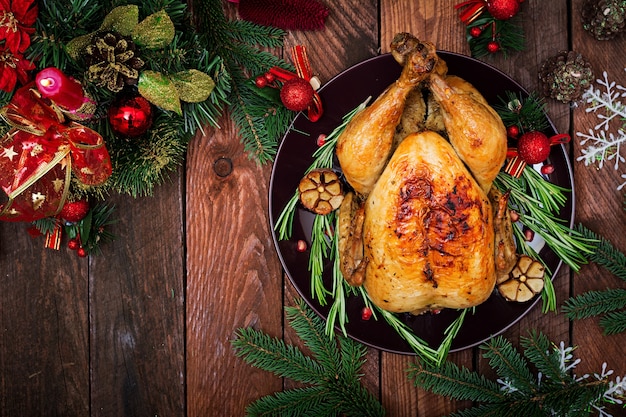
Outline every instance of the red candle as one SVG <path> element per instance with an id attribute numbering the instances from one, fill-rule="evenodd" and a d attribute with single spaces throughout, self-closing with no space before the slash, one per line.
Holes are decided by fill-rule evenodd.
<path id="1" fill-rule="evenodd" d="M 42 96 L 51 100 L 64 109 L 71 111 L 76 110 L 82 106 L 84 102 L 84 95 L 82 87 L 77 81 L 69 77 L 57 68 L 49 67 L 39 72 L 36 77 L 36 85 Z"/>

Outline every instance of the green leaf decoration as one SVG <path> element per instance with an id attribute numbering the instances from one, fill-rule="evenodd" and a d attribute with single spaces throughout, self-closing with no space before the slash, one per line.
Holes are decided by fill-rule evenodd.
<path id="1" fill-rule="evenodd" d="M 115 31 L 125 36 L 130 36 L 134 28 L 138 25 L 139 17 L 139 8 L 135 5 L 129 5 L 125 6 L 120 6 L 115 8 L 104 18 L 99 30 L 110 30 Z M 79 57 L 81 52 L 92 42 L 95 32 L 94 32 L 74 38 L 66 44 L 65 49 L 68 54 L 76 61 Z"/>
<path id="2" fill-rule="evenodd" d="M 170 77 L 178 92 L 180 100 L 187 102 L 194 103 L 205 101 L 213 90 L 215 86 L 215 83 L 211 77 L 207 74 L 198 70 L 192 69 L 186 71 L 182 71 L 172 75 Z"/>
<path id="3" fill-rule="evenodd" d="M 173 40 L 175 35 L 175 27 L 169 15 L 163 10 L 146 17 L 142 22 L 135 26 L 132 32 L 132 39 L 138 46 L 149 49 L 158 49 L 163 48 L 170 44 Z"/>
<path id="4" fill-rule="evenodd" d="M 167 77 L 159 72 L 151 71 L 145 71 L 140 74 L 138 86 L 139 93 L 151 103 L 165 110 L 173 111 L 182 116 L 182 109 L 177 89 L 173 82 Z"/>
<path id="5" fill-rule="evenodd" d="M 100 27 L 100 30 L 110 30 L 115 31 L 124 36 L 130 36 L 137 25 L 139 21 L 139 8 L 135 5 L 128 5 L 124 6 L 120 6 L 113 9 L 104 19 Z"/>

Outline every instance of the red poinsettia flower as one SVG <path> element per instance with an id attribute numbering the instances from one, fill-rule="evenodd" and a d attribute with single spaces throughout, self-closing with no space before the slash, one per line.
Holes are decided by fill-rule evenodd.
<path id="1" fill-rule="evenodd" d="M 0 40 L 4 40 L 8 49 L 15 54 L 24 52 L 30 46 L 30 36 L 34 31 L 33 26 L 37 18 L 38 12 L 37 4 L 33 4 L 35 0 L 0 0 Z"/>
<path id="2" fill-rule="evenodd" d="M 23 84 L 26 84 L 29 80 L 29 76 L 28 72 L 34 69 L 35 65 L 20 54 L 14 54 L 4 45 L 0 45 L 0 90 L 8 92 L 12 92 L 18 80 Z"/>

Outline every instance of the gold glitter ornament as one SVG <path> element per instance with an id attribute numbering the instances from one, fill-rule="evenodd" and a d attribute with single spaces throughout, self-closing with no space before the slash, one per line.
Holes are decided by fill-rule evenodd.
<path id="1" fill-rule="evenodd" d="M 187 102 L 195 103 L 205 101 L 209 96 L 215 87 L 215 83 L 210 76 L 200 71 L 193 69 L 185 71 L 183 71 L 172 75 L 171 78 L 179 94 L 180 100 Z"/>
<path id="2" fill-rule="evenodd" d="M 166 47 L 173 41 L 175 34 L 175 27 L 169 15 L 163 10 L 145 18 L 143 21 L 136 25 L 132 31 L 132 38 L 135 43 L 142 48 L 151 49 L 158 49 Z"/>
<path id="3" fill-rule="evenodd" d="M 182 110 L 179 95 L 175 85 L 169 78 L 159 72 L 151 71 L 143 71 L 140 76 L 138 86 L 139 93 L 151 103 L 165 110 L 173 111 L 182 116 Z"/>

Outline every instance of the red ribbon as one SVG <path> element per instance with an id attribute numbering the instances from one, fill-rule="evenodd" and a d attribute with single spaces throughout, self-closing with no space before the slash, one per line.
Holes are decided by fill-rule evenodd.
<path id="1" fill-rule="evenodd" d="M 298 77 L 310 82 L 313 77 L 312 72 L 306 51 L 306 47 L 301 45 L 295 45 L 291 50 L 293 63 L 296 69 L 296 73 L 284 69 L 279 67 L 272 67 L 269 72 L 275 76 L 277 80 L 283 82 Z M 308 107 L 307 112 L 308 117 L 313 123 L 319 120 L 323 114 L 322 100 L 317 91 L 314 91 L 312 104 Z"/>
<path id="2" fill-rule="evenodd" d="M 56 215 L 62 208 L 67 197 L 73 173 L 77 180 L 85 185 L 97 185 L 105 182 L 112 172 L 111 161 L 103 139 L 98 133 L 75 122 L 66 123 L 62 113 L 39 95 L 32 84 L 20 88 L 15 94 L 10 103 L 1 110 L 1 114 L 13 128 L 0 141 L 0 188 L 6 193 L 8 200 L 0 209 L 0 220 L 13 221 L 31 221 Z"/>
<path id="3" fill-rule="evenodd" d="M 463 8 L 465 9 L 460 13 L 460 18 L 464 24 L 468 25 L 478 18 L 482 13 L 486 5 L 486 0 L 467 0 L 455 6 L 456 10 Z"/>

